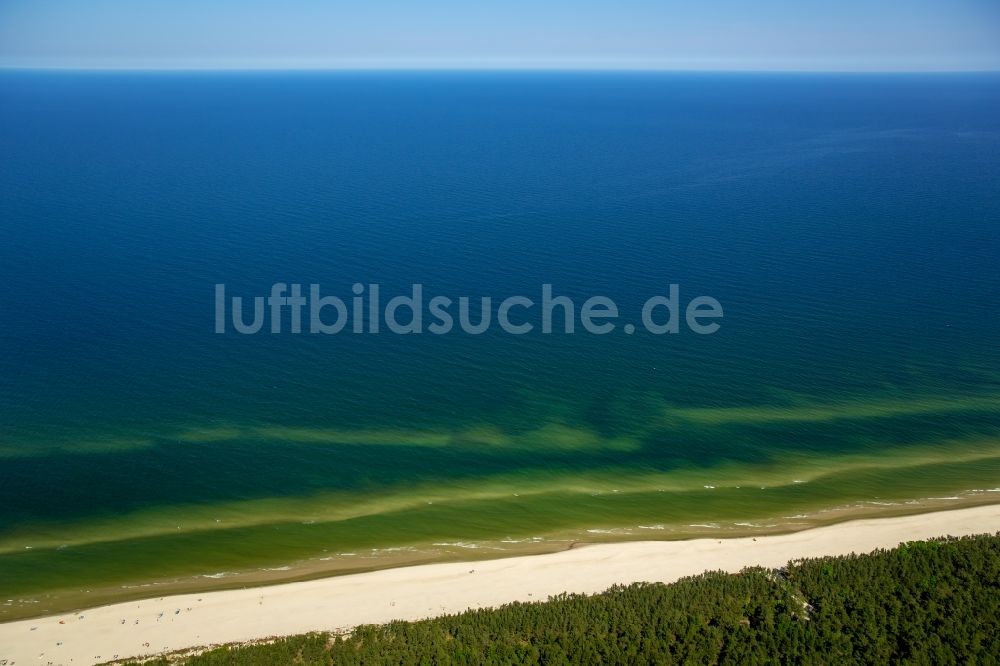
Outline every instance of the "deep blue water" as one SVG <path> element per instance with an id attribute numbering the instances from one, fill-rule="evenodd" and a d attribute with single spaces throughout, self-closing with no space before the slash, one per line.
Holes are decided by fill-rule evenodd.
<path id="1" fill-rule="evenodd" d="M 821 457 L 949 445 L 986 451 L 1000 438 L 1000 75 L 800 75 L 513 73 L 2 73 L 0 79 L 0 544 L 77 542 L 76 528 L 160 508 L 183 516 L 192 507 L 345 492 L 372 499 L 433 485 L 461 488 L 520 478 L 526 487 L 589 475 L 667 474 L 680 469 L 757 464 L 805 453 Z M 225 283 L 231 295 L 266 295 L 273 282 L 316 283 L 347 300 L 352 283 L 379 283 L 387 299 L 420 282 L 429 294 L 539 298 L 541 283 L 581 300 L 596 293 L 616 299 L 624 321 L 637 321 L 642 301 L 678 283 L 685 300 L 704 293 L 719 300 L 726 312 L 716 335 L 502 335 L 214 335 L 213 284 Z M 491 533 L 490 516 L 456 511 L 454 536 Z M 33 555 L 11 554 L 8 572 L 59 556 L 39 545 Z M 582 509 L 561 521 L 546 513 L 541 527 L 584 523 L 591 514 Z M 877 495 L 886 479 L 852 484 L 854 495 Z M 260 538 L 258 546 L 280 560 L 283 544 Z M 334 537 L 324 535 L 288 555 L 302 556 Z M 812 495 L 813 502 L 838 503 L 839 490 Z M 842 409 L 836 418 L 815 419 L 809 409 Z M 709 414 L 723 408 L 747 408 L 742 418 Z M 484 429 L 493 445 L 464 441 Z M 427 445 L 433 436 L 455 438 L 450 445 Z M 409 542 L 389 532 L 378 543 Z"/>

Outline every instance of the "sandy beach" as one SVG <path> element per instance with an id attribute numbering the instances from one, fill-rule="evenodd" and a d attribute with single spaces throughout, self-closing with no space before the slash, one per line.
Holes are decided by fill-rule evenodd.
<path id="1" fill-rule="evenodd" d="M 557 553 L 464 563 L 447 563 L 415 566 L 256 588 L 174 596 L 122 603 L 49 617 L 0 624 L 0 664 L 88 664 L 189 648 L 316 631 L 344 631 L 358 624 L 417 619 L 516 601 L 537 601 L 562 592 L 595 593 L 617 583 L 645 581 L 669 582 L 709 570 L 737 571 L 753 564 L 777 568 L 791 559 L 864 552 L 893 547 L 904 541 L 947 535 L 959 536 L 1000 531 L 1000 505 L 986 506 L 899 517 L 853 521 L 784 535 L 725 539 L 637 542 L 581 546 Z"/>

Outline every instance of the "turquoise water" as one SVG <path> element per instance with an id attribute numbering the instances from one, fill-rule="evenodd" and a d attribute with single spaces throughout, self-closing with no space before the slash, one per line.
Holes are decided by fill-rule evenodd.
<path id="1" fill-rule="evenodd" d="M 152 583 L 200 586 L 433 559 L 562 547 L 568 542 L 791 528 L 858 510 L 903 510 L 989 499 L 1000 483 L 1000 188 L 1000 79 L 995 75 L 894 76 L 490 73 L 240 74 L 10 73 L 0 75 L 0 450 L 0 600 L 5 617 Z M 580 301 L 596 293 L 614 298 L 625 321 L 638 322 L 642 302 L 677 283 L 685 300 L 704 293 L 724 305 L 721 329 L 713 335 L 565 334 L 317 335 L 214 334 L 214 284 L 246 297 L 266 295 L 274 282 L 313 284 L 349 300 L 352 283 L 379 283 L 386 300 L 420 282 L 430 295 L 539 298 L 542 282 Z"/>

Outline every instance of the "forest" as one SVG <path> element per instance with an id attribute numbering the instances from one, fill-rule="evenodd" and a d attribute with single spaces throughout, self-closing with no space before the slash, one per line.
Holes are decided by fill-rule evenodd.
<path id="1" fill-rule="evenodd" d="M 917 541 L 870 554 L 793 561 L 779 571 L 752 567 L 737 574 L 710 572 L 668 584 L 638 584 L 616 587 L 592 596 L 565 594 L 542 602 L 509 604 L 496 609 L 478 610 L 422 621 L 358 627 L 348 635 L 308 634 L 261 644 L 219 647 L 196 655 L 174 655 L 143 663 L 156 665 L 229 666 L 369 664 L 741 664 L 788 663 L 823 664 L 1000 664 L 1000 539 L 999 535 Z"/>

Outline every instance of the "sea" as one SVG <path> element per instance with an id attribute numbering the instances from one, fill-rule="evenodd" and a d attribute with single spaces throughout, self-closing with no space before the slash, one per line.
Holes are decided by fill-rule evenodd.
<path id="1" fill-rule="evenodd" d="M 6 70 L 0 81 L 0 620 L 167 592 L 230 587 L 419 563 L 553 551 L 588 542 L 767 534 L 848 519 L 1000 501 L 1000 74 L 831 74 L 608 72 L 118 72 Z M 253 334 L 235 330 L 232 297 L 241 297 L 246 322 L 277 284 L 339 297 L 349 313 L 377 287 L 383 304 L 396 296 L 468 298 L 474 320 L 483 315 L 482 298 L 526 297 L 507 313 L 518 324 L 538 316 L 544 286 L 573 303 L 576 328 L 568 334 L 558 307 L 552 332 L 503 330 L 402 333 L 348 324 L 336 334 L 293 330 L 288 306 Z M 641 324 L 647 299 L 668 297 L 677 289 L 680 330 L 656 333 Z M 582 330 L 579 310 L 595 295 L 613 302 L 620 316 L 607 334 Z M 686 326 L 683 307 L 702 295 L 719 303 L 718 328 L 708 335 Z M 651 317 L 661 323 L 674 313 L 662 301 Z M 226 290 L 220 333 L 217 284 Z"/>

